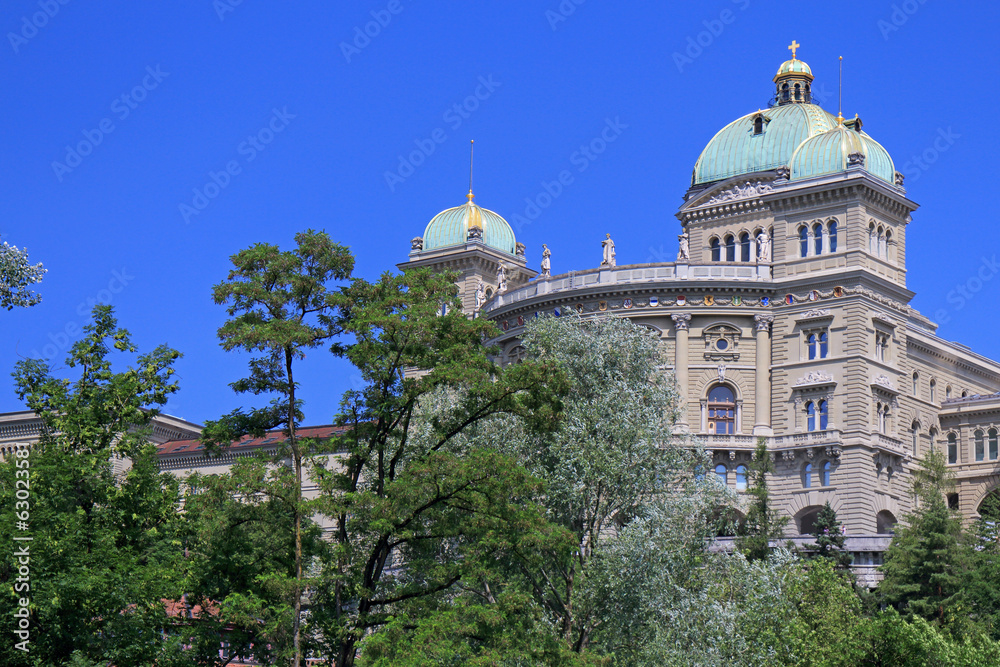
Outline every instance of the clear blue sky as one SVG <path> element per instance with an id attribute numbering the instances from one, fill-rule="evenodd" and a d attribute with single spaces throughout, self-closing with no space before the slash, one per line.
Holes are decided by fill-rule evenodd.
<path id="1" fill-rule="evenodd" d="M 465 201 L 469 138 L 476 139 L 476 201 L 513 221 L 565 169 L 575 178 L 533 221 L 517 230 L 534 267 L 544 241 L 552 250 L 553 273 L 597 265 L 604 232 L 614 234 L 620 264 L 673 259 L 679 226 L 674 216 L 701 148 L 727 122 L 767 104 L 772 77 L 793 38 L 803 45 L 797 55 L 811 65 L 827 109 L 836 112 L 837 56 L 845 56 L 844 115 L 861 114 L 866 130 L 889 150 L 919 208 L 908 231 L 907 263 L 915 307 L 943 322 L 939 334 L 1000 359 L 997 309 L 1000 274 L 977 286 L 980 265 L 1000 254 L 994 191 L 1000 127 L 996 120 L 999 10 L 996 4 L 910 0 L 906 2 L 784 3 L 747 0 L 683 3 L 558 0 L 483 2 L 376 1 L 268 3 L 257 0 L 174 0 L 168 3 L 7 0 L 0 16 L 0 64 L 4 79 L 0 236 L 47 266 L 42 305 L 0 314 L 0 362 L 6 375 L 20 355 L 66 353 L 67 329 L 77 331 L 94 300 L 110 301 L 143 350 L 166 342 L 186 355 L 178 364 L 181 388 L 167 412 L 202 423 L 244 403 L 226 385 L 243 374 L 246 359 L 220 350 L 215 334 L 226 314 L 210 300 L 210 287 L 226 276 L 229 255 L 259 240 L 290 247 L 296 230 L 322 228 L 356 253 L 357 274 L 371 279 L 403 260 L 433 214 Z M 329 423 L 351 371 L 319 350 L 306 359 L 304 381 L 308 423 Z M 576 153 L 610 122 L 618 124 L 616 140 L 592 159 Z M 428 140 L 434 150 L 400 181 L 385 176 Z M 0 381 L 0 412 L 22 409 L 9 380 Z M 981 287 L 966 300 L 952 290 Z"/>

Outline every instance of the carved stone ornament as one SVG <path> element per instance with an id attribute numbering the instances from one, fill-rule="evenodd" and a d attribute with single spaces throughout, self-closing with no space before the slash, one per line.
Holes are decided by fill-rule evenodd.
<path id="1" fill-rule="evenodd" d="M 890 390 L 894 392 L 897 391 L 893 383 L 889 377 L 883 374 L 875 377 L 871 384 L 883 387 Z"/>
<path id="2" fill-rule="evenodd" d="M 483 236 L 483 230 L 479 227 L 472 227 L 468 229 L 467 241 L 481 241 Z"/>
<path id="3" fill-rule="evenodd" d="M 754 316 L 756 331 L 769 331 L 773 322 L 774 318 L 772 315 L 767 315 L 759 314 Z"/>
<path id="4" fill-rule="evenodd" d="M 416 237 L 411 240 L 411 250 L 416 251 L 423 251 L 423 237 Z"/>
<path id="5" fill-rule="evenodd" d="M 807 374 L 797 380 L 795 386 L 813 385 L 833 382 L 833 377 L 831 374 L 820 371 L 814 371 Z"/>
<path id="6" fill-rule="evenodd" d="M 525 252 L 526 248 L 525 244 L 516 241 L 515 246 L 515 255 L 524 258 L 525 256 Z"/>
<path id="7" fill-rule="evenodd" d="M 729 451 L 729 460 L 731 461 L 735 461 L 736 459 L 736 451 Z"/>
<path id="8" fill-rule="evenodd" d="M 718 378 L 720 382 L 724 382 L 726 375 L 726 364 L 719 364 L 717 368 Z"/>
<path id="9" fill-rule="evenodd" d="M 897 171 L 894 174 L 894 179 L 895 185 L 902 187 L 904 184 L 905 175 Z"/>
<path id="10" fill-rule="evenodd" d="M 687 313 L 677 313 L 671 315 L 672 319 L 674 322 L 676 330 L 688 330 L 691 319 L 691 314 Z"/>
<path id="11" fill-rule="evenodd" d="M 806 458 L 811 461 L 814 457 L 814 453 L 813 449 L 806 449 L 805 452 Z"/>
<path id="12" fill-rule="evenodd" d="M 842 453 L 842 449 L 838 446 L 830 446 L 825 448 L 825 453 L 827 457 L 835 459 L 839 459 Z"/>
<path id="13" fill-rule="evenodd" d="M 721 191 L 708 200 L 707 204 L 715 204 L 744 199 L 761 195 L 772 192 L 773 188 L 769 183 L 759 182 L 751 183 L 747 181 L 744 186 L 736 185 L 729 189 Z"/>
<path id="14" fill-rule="evenodd" d="M 854 166 L 863 167 L 865 163 L 865 155 L 860 152 L 854 152 L 848 155 L 848 166 Z"/>
<path id="15" fill-rule="evenodd" d="M 790 177 L 791 171 L 788 166 L 781 166 L 776 169 L 777 179 L 782 180 L 788 180 Z"/>
<path id="16" fill-rule="evenodd" d="M 816 319 L 831 316 L 831 311 L 828 309 L 813 309 L 806 312 L 797 319 Z"/>
<path id="17" fill-rule="evenodd" d="M 793 450 L 787 450 L 782 453 L 782 457 L 784 461 L 789 462 L 794 461 L 796 457 L 796 452 Z"/>

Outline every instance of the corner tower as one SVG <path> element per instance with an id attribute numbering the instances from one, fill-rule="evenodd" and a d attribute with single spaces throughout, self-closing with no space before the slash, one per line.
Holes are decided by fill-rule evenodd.
<path id="1" fill-rule="evenodd" d="M 517 241 L 512 228 L 501 215 L 476 205 L 470 182 L 470 188 L 464 205 L 446 209 L 435 216 L 427 225 L 422 236 L 412 239 L 409 260 L 397 265 L 400 270 L 427 267 L 435 271 L 457 271 L 459 275 L 456 283 L 464 312 L 471 317 L 475 316 L 480 306 L 498 293 L 516 288 L 528 282 L 538 273 L 526 267 L 525 246 Z M 480 281 L 484 287 L 477 297 Z"/>

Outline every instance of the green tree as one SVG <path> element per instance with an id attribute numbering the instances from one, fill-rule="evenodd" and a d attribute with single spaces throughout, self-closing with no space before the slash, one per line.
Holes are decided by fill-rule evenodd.
<path id="1" fill-rule="evenodd" d="M 765 559 L 769 556 L 771 550 L 770 543 L 782 537 L 788 518 L 772 508 L 766 475 L 774 473 L 774 464 L 764 438 L 759 438 L 750 464 L 748 473 L 752 483 L 747 493 L 750 497 L 750 504 L 745 519 L 738 527 L 737 546 L 750 561 Z"/>
<path id="2" fill-rule="evenodd" d="M 495 324 L 479 319 L 471 320 L 462 315 L 452 274 L 435 275 L 423 270 L 384 276 L 374 282 L 355 279 L 330 300 L 337 309 L 337 325 L 348 341 L 334 349 L 354 364 L 363 386 L 346 392 L 336 422 L 349 428 L 335 442 L 342 454 L 314 472 L 323 494 L 314 507 L 332 521 L 333 553 L 317 583 L 310 611 L 326 644 L 324 651 L 339 666 L 353 665 L 362 637 L 377 643 L 377 632 L 402 614 L 411 619 L 407 625 L 424 627 L 447 611 L 440 602 L 469 585 L 487 562 L 519 533 L 536 534 L 545 522 L 531 500 L 539 494 L 538 482 L 507 456 L 478 444 L 477 431 L 495 416 L 521 417 L 539 427 L 558 423 L 559 374 L 542 361 L 499 367 L 481 342 L 497 335 Z"/>
<path id="3" fill-rule="evenodd" d="M 107 664 L 130 665 L 154 663 L 165 647 L 164 631 L 171 625 L 162 602 L 181 595 L 178 541 L 178 485 L 172 477 L 158 473 L 156 448 L 148 442 L 152 420 L 176 388 L 172 366 L 179 353 L 164 346 L 137 357 L 135 365 L 117 373 L 112 367 L 112 352 L 131 357 L 137 353 L 127 331 L 118 327 L 110 306 L 95 307 L 92 322 L 84 328 L 84 338 L 73 345 L 66 363 L 77 375 L 73 381 L 56 378 L 43 360 L 21 360 L 14 371 L 18 397 L 41 418 L 41 440 L 14 460 L 0 464 L 0 506 L 15 509 L 15 480 L 24 481 L 27 470 L 30 484 L 26 519 L 31 542 L 14 543 L 11 522 L 0 522 L 0 535 L 6 544 L 27 544 L 30 548 L 30 590 L 14 592 L 18 562 L 8 547 L 0 564 L 0 580 L 3 586 L 2 623 L 6 640 L 0 644 L 0 664 L 63 664 L 73 655 Z M 21 596 L 30 598 L 30 654 L 14 650 L 15 611 Z M 26 468 L 14 462 L 27 461 Z"/>
<path id="4" fill-rule="evenodd" d="M 272 244 L 259 243 L 232 256 L 233 268 L 225 281 L 213 287 L 215 303 L 228 305 L 228 314 L 232 317 L 218 332 L 222 347 L 228 351 L 237 349 L 260 354 L 251 360 L 249 376 L 230 385 L 237 393 L 277 394 L 268 407 L 248 410 L 239 409 L 206 425 L 202 440 L 211 445 L 223 448 L 246 434 L 260 435 L 279 426 L 284 426 L 287 438 L 275 457 L 275 463 L 290 457 L 294 476 L 272 476 L 271 496 L 285 502 L 292 516 L 295 566 L 292 600 L 291 632 L 295 666 L 302 664 L 303 655 L 301 626 L 304 589 L 303 522 L 310 512 L 304 501 L 302 492 L 304 459 L 311 453 L 307 448 L 318 443 L 300 441 L 296 432 L 302 412 L 293 371 L 295 362 L 304 358 L 306 350 L 323 345 L 337 333 L 331 305 L 330 284 L 350 278 L 354 261 L 348 249 L 332 242 L 325 233 L 309 230 L 296 235 L 296 249 L 284 252 Z M 247 489 L 251 494 L 261 489 Z"/>
<path id="5" fill-rule="evenodd" d="M 522 338 L 530 360 L 551 361 L 567 376 L 570 389 L 563 401 L 564 420 L 558 430 L 540 432 L 529 424 L 510 423 L 498 446 L 509 452 L 545 483 L 544 505 L 548 519 L 569 534 L 570 551 L 562 541 L 538 542 L 515 549 L 515 564 L 526 589 L 531 591 L 556 628 L 560 637 L 582 655 L 593 645 L 617 644 L 622 637 L 620 622 L 610 620 L 626 601 L 615 594 L 614 577 L 617 567 L 607 553 L 619 528 L 640 517 L 658 524 L 674 516 L 668 507 L 653 508 L 668 494 L 681 495 L 685 484 L 693 481 L 695 466 L 702 458 L 670 433 L 677 411 L 677 393 L 666 372 L 658 341 L 646 330 L 623 318 L 586 319 L 546 317 L 531 321 Z M 698 548 L 703 548 L 702 535 L 688 525 L 677 536 L 683 542 L 695 536 Z M 628 601 L 637 610 L 638 600 Z"/>
<path id="6" fill-rule="evenodd" d="M 35 305 L 41 301 L 41 297 L 29 290 L 30 286 L 41 282 L 43 276 L 46 271 L 40 263 L 33 265 L 29 264 L 28 260 L 27 249 L 19 249 L 4 242 L 0 248 L 0 307 L 10 310 L 16 307 L 25 307 Z"/>
<path id="7" fill-rule="evenodd" d="M 971 527 L 973 549 L 971 553 L 971 573 L 966 586 L 974 617 L 994 640 L 1000 639 L 1000 494 L 993 492 L 986 497 L 980 507 L 980 515 Z"/>
<path id="8" fill-rule="evenodd" d="M 918 502 L 916 509 L 906 517 L 907 525 L 897 530 L 889 547 L 882 570 L 884 578 L 878 587 L 887 602 L 899 610 L 941 624 L 948 622 L 959 623 L 965 595 L 963 588 L 971 554 L 963 535 L 960 515 L 948 507 L 944 496 L 955 486 L 942 453 L 932 450 L 919 462 L 919 466 L 913 473 L 912 490 Z"/>
<path id="9" fill-rule="evenodd" d="M 840 523 L 828 500 L 818 513 L 813 530 L 813 534 L 816 538 L 816 543 L 807 547 L 814 550 L 814 557 L 832 561 L 837 568 L 845 568 L 850 565 L 852 558 L 844 549 L 846 538 L 842 532 Z"/>

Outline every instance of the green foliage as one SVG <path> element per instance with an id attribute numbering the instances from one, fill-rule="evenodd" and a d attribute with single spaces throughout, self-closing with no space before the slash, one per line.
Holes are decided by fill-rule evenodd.
<path id="1" fill-rule="evenodd" d="M 994 640 L 1000 639 L 1000 495 L 993 491 L 983 502 L 980 508 L 980 517 L 974 522 L 971 532 L 971 570 L 969 579 L 966 583 L 967 598 L 973 610 L 973 616 Z"/>
<path id="2" fill-rule="evenodd" d="M 373 656 L 385 655 L 384 644 L 372 630 L 418 628 L 424 633 L 451 627 L 444 601 L 454 597 L 461 587 L 484 587 L 493 563 L 516 539 L 547 539 L 545 521 L 532 500 L 540 495 L 539 483 L 508 457 L 479 443 L 475 435 L 493 417 L 520 417 L 542 429 L 557 423 L 559 378 L 546 363 L 531 362 L 500 369 L 481 342 L 497 334 L 493 323 L 469 319 L 461 313 L 452 276 L 416 271 L 398 275 L 384 274 L 376 283 L 356 279 L 329 300 L 337 310 L 335 325 L 348 341 L 333 349 L 353 363 L 365 386 L 346 392 L 336 422 L 350 428 L 334 443 L 343 456 L 313 471 L 323 495 L 313 507 L 332 521 L 332 552 L 324 564 L 311 605 L 311 615 L 325 642 L 323 652 L 340 665 L 353 665 L 359 642 L 365 637 Z M 432 646 L 413 637 L 414 646 Z M 441 315 L 441 304 L 448 305 L 448 314 Z"/>
<path id="3" fill-rule="evenodd" d="M 589 320 L 568 317 L 535 319 L 526 328 L 523 340 L 529 359 L 553 362 L 567 376 L 571 389 L 563 400 L 564 421 L 558 430 L 539 432 L 528 425 L 510 435 L 505 445 L 531 472 L 546 482 L 544 502 L 548 518 L 569 533 L 576 548 L 571 552 L 546 547 L 530 556 L 518 551 L 518 565 L 526 582 L 563 637 L 579 652 L 587 650 L 601 627 L 619 628 L 608 621 L 613 606 L 600 577 L 592 577 L 597 562 L 617 527 L 628 522 L 677 485 L 690 478 L 698 455 L 676 444 L 669 429 L 676 417 L 677 395 L 662 368 L 664 362 L 656 339 L 628 319 L 604 318 Z"/>
<path id="4" fill-rule="evenodd" d="M 843 551 L 846 539 L 841 530 L 841 524 L 838 520 L 836 514 L 828 500 L 818 513 L 812 533 L 816 536 L 816 543 L 807 547 L 814 550 L 814 557 L 832 561 L 838 568 L 845 568 L 850 565 L 852 558 L 849 553 Z"/>
<path id="5" fill-rule="evenodd" d="M 0 464 L 0 506 L 15 509 L 14 482 L 25 469 L 30 473 L 30 527 L 19 535 L 31 535 L 30 549 L 31 653 L 27 655 L 13 649 L 16 601 L 14 585 L 17 563 L 9 547 L 0 561 L 0 576 L 5 598 L 0 616 L 6 641 L 0 643 L 0 664 L 61 664 L 72 659 L 79 665 L 91 660 L 117 664 L 151 664 L 163 650 L 163 631 L 170 626 L 162 600 L 180 596 L 178 488 L 175 480 L 158 472 L 155 447 L 148 443 L 151 420 L 177 387 L 171 378 L 178 353 L 164 346 L 137 357 L 136 365 L 118 373 L 112 369 L 111 353 L 136 354 L 127 331 L 119 328 L 109 306 L 94 308 L 94 322 L 85 326 L 83 339 L 73 345 L 66 364 L 78 373 L 74 382 L 54 377 L 45 363 L 36 359 L 19 362 L 14 373 L 18 395 L 44 422 L 40 441 L 31 448 L 27 469 L 15 468 L 17 459 Z M 0 540 L 13 545 L 12 522 L 0 523 Z"/>
<path id="6" fill-rule="evenodd" d="M 310 230 L 297 234 L 295 251 L 282 251 L 274 245 L 259 243 L 230 257 L 234 266 L 225 281 L 213 287 L 214 302 L 227 305 L 231 319 L 217 331 L 224 349 L 262 353 L 250 360 L 250 375 L 230 385 L 238 393 L 277 395 L 269 406 L 248 411 L 238 409 L 219 420 L 207 423 L 202 439 L 213 452 L 247 434 L 259 435 L 282 424 L 288 437 L 272 463 L 291 458 L 293 475 L 269 475 L 270 483 L 262 487 L 252 476 L 247 484 L 234 488 L 233 498 L 243 499 L 261 493 L 271 501 L 283 503 L 291 518 L 294 569 L 292 586 L 284 586 L 291 608 L 292 665 L 302 662 L 302 601 L 305 585 L 303 541 L 304 519 L 310 513 L 302 493 L 304 456 L 322 453 L 297 439 L 296 430 L 301 414 L 301 402 L 296 395 L 293 363 L 305 357 L 305 350 L 318 347 L 338 333 L 333 313 L 330 283 L 349 278 L 355 262 L 347 249 L 333 242 L 325 233 Z M 274 621 L 269 634 L 279 646 L 280 623 Z M 257 604 L 256 590 L 247 589 L 251 608 Z M 231 478 L 236 482 L 248 480 L 242 475 Z M 230 590 L 228 595 L 240 595 L 239 590 Z"/>
<path id="7" fill-rule="evenodd" d="M 941 624 L 950 623 L 958 631 L 966 614 L 964 584 L 971 556 L 968 543 L 963 535 L 960 515 L 948 508 L 944 495 L 953 487 L 942 453 L 931 451 L 919 463 L 919 468 L 914 472 L 913 491 L 919 501 L 917 509 L 906 517 L 907 525 L 897 529 L 886 555 L 886 561 L 882 568 L 884 578 L 879 587 L 887 603 L 901 611 Z"/>
<path id="8" fill-rule="evenodd" d="M 767 482 L 767 475 L 774 473 L 774 466 L 765 438 L 759 438 L 748 472 L 752 484 L 746 493 L 752 498 L 744 520 L 738 527 L 737 547 L 750 561 L 767 559 L 771 552 L 770 543 L 782 537 L 788 518 L 776 510 L 771 508 L 769 488 Z"/>
<path id="9" fill-rule="evenodd" d="M 41 282 L 43 276 L 46 271 L 41 264 L 32 265 L 28 263 L 27 249 L 19 249 L 4 242 L 0 247 L 0 308 L 11 310 L 15 307 L 26 307 L 35 305 L 41 301 L 41 297 L 29 290 L 30 286 Z"/>

